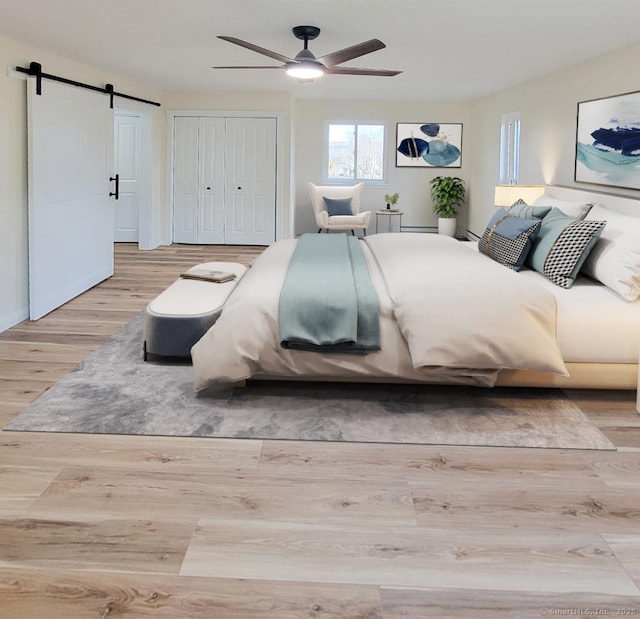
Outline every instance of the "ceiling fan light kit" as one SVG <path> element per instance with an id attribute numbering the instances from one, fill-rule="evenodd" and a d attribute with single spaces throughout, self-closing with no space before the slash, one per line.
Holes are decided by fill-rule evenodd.
<path id="1" fill-rule="evenodd" d="M 324 67 L 319 63 L 311 61 L 303 61 L 305 62 L 294 63 L 290 63 L 287 65 L 286 74 L 297 79 L 307 80 L 311 80 L 321 76 L 324 74 Z"/>
<path id="2" fill-rule="evenodd" d="M 213 69 L 285 69 L 287 75 L 300 80 L 312 80 L 325 74 L 359 75 L 374 76 L 397 76 L 401 71 L 340 67 L 338 65 L 353 59 L 384 48 L 385 44 L 377 39 L 372 39 L 350 47 L 342 49 L 318 58 L 308 48 L 308 41 L 316 38 L 320 33 L 320 28 L 313 26 L 296 26 L 292 30 L 295 37 L 304 41 L 304 48 L 293 58 L 289 58 L 279 53 L 230 36 L 217 36 L 221 39 L 282 62 L 281 66 L 218 66 Z"/>

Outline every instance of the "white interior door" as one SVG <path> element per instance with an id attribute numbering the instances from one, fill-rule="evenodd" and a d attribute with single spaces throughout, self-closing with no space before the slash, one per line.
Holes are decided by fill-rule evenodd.
<path id="1" fill-rule="evenodd" d="M 174 120 L 173 185 L 174 229 L 173 241 L 180 243 L 225 244 L 248 244 L 267 245 L 275 241 L 276 211 L 276 133 L 277 123 L 275 118 L 239 118 L 176 116 Z"/>
<path id="2" fill-rule="evenodd" d="M 224 118 L 176 117 L 174 127 L 174 186 L 173 193 L 174 215 L 174 242 L 183 243 L 220 244 L 224 242 Z"/>
<path id="3" fill-rule="evenodd" d="M 224 155 L 225 131 L 224 118 L 217 118 L 201 117 L 199 121 L 199 163 L 198 192 L 198 243 L 207 244 L 225 244 L 224 216 L 225 210 L 224 180 L 225 168 Z"/>
<path id="4" fill-rule="evenodd" d="M 37 319 L 113 274 L 113 199 L 108 196 L 112 186 L 109 179 L 113 174 L 113 114 L 109 107 L 109 99 L 104 94 L 45 80 L 42 85 L 42 95 L 36 95 L 35 79 L 28 79 L 28 111 L 29 267 L 30 319 Z"/>
<path id="5" fill-rule="evenodd" d="M 198 243 L 198 207 L 199 185 L 199 119 L 195 117 L 176 117 L 174 121 L 173 187 L 174 223 L 173 241 L 177 243 Z"/>
<path id="6" fill-rule="evenodd" d="M 114 202 L 114 242 L 138 242 L 139 231 L 138 227 L 139 215 L 139 180 L 140 172 L 138 167 L 140 142 L 140 117 L 136 115 L 116 113 L 114 117 L 114 168 L 119 177 L 119 199 Z"/>
<path id="7" fill-rule="evenodd" d="M 276 118 L 227 118 L 225 150 L 226 154 L 225 177 L 225 243 L 231 244 L 268 245 L 275 240 L 276 194 Z"/>

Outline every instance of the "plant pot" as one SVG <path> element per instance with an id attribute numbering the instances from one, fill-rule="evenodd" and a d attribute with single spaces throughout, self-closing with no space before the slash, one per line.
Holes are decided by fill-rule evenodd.
<path id="1" fill-rule="evenodd" d="M 457 220 L 456 218 L 448 218 L 438 217 L 438 233 L 444 235 L 448 236 L 453 237 L 455 236 Z"/>

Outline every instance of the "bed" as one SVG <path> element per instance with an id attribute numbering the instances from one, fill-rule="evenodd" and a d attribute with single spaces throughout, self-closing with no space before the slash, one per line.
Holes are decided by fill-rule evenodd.
<path id="1" fill-rule="evenodd" d="M 616 248 L 622 241 L 624 258 L 635 262 L 622 279 L 632 280 L 632 288 L 639 286 L 640 201 L 549 185 L 542 200 L 571 212 L 569 216 L 586 222 L 582 228 L 595 226 L 588 213 L 593 206 L 600 222 L 604 214 L 612 220 L 609 232 L 606 226 L 590 241 L 592 256 L 606 256 L 586 260 L 573 284 L 564 288 L 530 267 L 515 272 L 481 250 L 487 245 L 484 236 L 478 243 L 462 242 L 438 235 L 405 233 L 371 235 L 361 242 L 371 281 L 379 299 L 381 350 L 366 355 L 326 354 L 282 348 L 278 333 L 278 299 L 297 240 L 280 240 L 262 253 L 228 300 L 219 320 L 192 349 L 195 390 L 202 390 L 215 383 L 240 382 L 247 379 L 265 379 L 444 383 L 482 385 L 633 389 L 638 386 L 638 353 L 640 349 L 640 302 L 628 288 L 619 291 L 615 260 L 621 261 Z"/>

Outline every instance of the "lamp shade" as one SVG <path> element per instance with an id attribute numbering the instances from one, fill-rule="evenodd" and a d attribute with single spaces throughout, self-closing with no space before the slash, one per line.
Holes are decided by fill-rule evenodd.
<path id="1" fill-rule="evenodd" d="M 517 200 L 521 199 L 528 204 L 532 204 L 537 198 L 544 194 L 545 185 L 497 185 L 495 188 L 495 198 L 494 202 L 495 206 L 509 207 L 513 205 Z"/>

